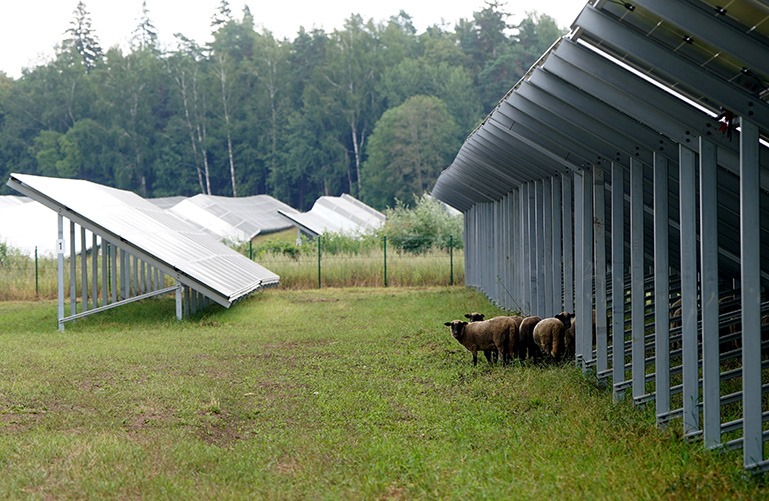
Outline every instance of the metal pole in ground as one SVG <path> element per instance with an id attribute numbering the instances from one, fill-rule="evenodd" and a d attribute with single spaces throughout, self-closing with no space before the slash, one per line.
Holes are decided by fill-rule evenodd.
<path id="1" fill-rule="evenodd" d="M 318 287 L 320 290 L 321 286 L 321 237 L 320 234 L 317 238 L 318 263 Z"/>
<path id="2" fill-rule="evenodd" d="M 39 298 L 39 271 L 38 252 L 38 248 L 39 247 L 35 246 L 35 283 L 36 299 Z"/>
<path id="3" fill-rule="evenodd" d="M 386 287 L 388 286 L 387 265 L 387 239 L 386 234 L 383 238 L 383 242 L 384 262 L 384 286 Z"/>
<path id="4" fill-rule="evenodd" d="M 454 286 L 454 276 L 453 255 L 453 235 L 450 235 L 449 240 L 450 265 L 450 285 Z"/>

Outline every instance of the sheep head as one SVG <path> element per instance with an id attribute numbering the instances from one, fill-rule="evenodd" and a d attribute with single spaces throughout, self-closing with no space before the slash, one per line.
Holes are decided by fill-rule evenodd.
<path id="1" fill-rule="evenodd" d="M 483 313 L 473 312 L 471 313 L 465 314 L 464 316 L 470 320 L 470 322 L 480 321 L 484 320 L 485 316 Z"/>
<path id="2" fill-rule="evenodd" d="M 454 321 L 444 323 L 444 325 L 450 327 L 451 332 L 453 337 L 458 340 L 462 338 L 465 332 L 465 328 L 468 324 L 468 322 L 460 320 L 452 320 Z"/>
<path id="3" fill-rule="evenodd" d="M 565 311 L 555 315 L 555 318 L 557 318 L 563 323 L 565 328 L 569 329 L 575 316 L 573 313 L 565 312 Z"/>

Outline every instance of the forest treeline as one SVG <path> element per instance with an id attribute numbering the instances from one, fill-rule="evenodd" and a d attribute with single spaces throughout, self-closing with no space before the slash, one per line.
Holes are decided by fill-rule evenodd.
<path id="1" fill-rule="evenodd" d="M 432 186 L 440 172 L 450 164 L 466 137 L 545 50 L 563 33 L 551 17 L 532 13 L 512 27 L 502 5 L 494 1 L 449 26 L 432 25 L 419 34 L 404 10 L 383 21 L 365 20 L 359 15 L 351 15 L 340 30 L 300 29 L 293 40 L 276 38 L 268 29 L 256 30 L 254 16 L 248 8 L 234 15 L 226 0 L 222 0 L 211 20 L 211 42 L 204 45 L 176 33 L 174 49 L 162 48 L 145 1 L 129 48 L 102 48 L 85 2 L 78 2 L 69 27 L 50 62 L 26 69 L 18 79 L 0 73 L 0 172 L 4 182 L 11 172 L 84 179 L 154 197 L 203 193 L 230 197 L 267 193 L 298 209 L 307 211 L 319 196 L 349 193 L 377 208 L 393 207 L 396 199 L 408 204 Z M 12 194 L 3 182 L 0 193 Z"/>

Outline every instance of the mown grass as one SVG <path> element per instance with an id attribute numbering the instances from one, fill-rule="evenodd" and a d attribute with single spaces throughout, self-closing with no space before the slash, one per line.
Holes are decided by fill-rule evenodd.
<path id="1" fill-rule="evenodd" d="M 0 498 L 83 498 L 440 499 L 726 499 L 766 497 L 763 478 L 744 475 L 740 453 L 714 453 L 654 426 L 652 410 L 612 404 L 610 392 L 598 388 L 572 366 L 552 367 L 471 365 L 470 354 L 451 338 L 443 323 L 474 309 L 490 315 L 501 313 L 480 294 L 462 287 L 293 290 L 266 290 L 227 310 L 215 308 L 185 322 L 175 322 L 173 300 L 161 299 L 132 304 L 69 324 L 65 333 L 56 332 L 56 308 L 53 302 L 2 302 L 0 311 Z"/>

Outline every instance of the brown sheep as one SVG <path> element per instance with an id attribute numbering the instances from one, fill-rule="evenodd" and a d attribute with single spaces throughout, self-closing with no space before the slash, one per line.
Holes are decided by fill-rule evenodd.
<path id="1" fill-rule="evenodd" d="M 576 315 L 572 313 L 568 313 L 570 316 L 570 324 L 566 329 L 564 335 L 564 357 L 574 358 L 576 351 Z M 594 347 L 596 343 L 596 314 L 594 309 L 592 312 L 592 343 Z M 562 315 L 567 312 L 563 312 L 558 315 Z"/>
<path id="2" fill-rule="evenodd" d="M 521 354 L 522 349 L 520 345 L 520 329 L 523 321 L 523 317 L 518 315 L 509 316 L 515 324 L 516 328 L 516 332 L 515 336 L 511 336 L 510 343 L 510 356 L 512 357 L 518 355 L 519 360 L 523 361 L 525 357 L 525 352 L 523 356 Z"/>
<path id="3" fill-rule="evenodd" d="M 510 335 L 510 340 L 509 353 L 511 358 L 516 355 L 520 356 L 518 348 L 518 333 L 523 317 L 517 315 L 506 317 L 512 319 L 515 324 L 515 335 Z M 464 315 L 464 317 L 469 319 L 470 322 L 475 322 L 484 320 L 485 316 L 483 313 L 473 312 Z M 498 353 L 496 350 L 485 350 L 484 355 L 486 356 L 487 360 L 495 362 L 497 361 Z"/>
<path id="4" fill-rule="evenodd" d="M 515 335 L 515 323 L 508 317 L 496 317 L 491 319 L 469 323 L 461 320 L 456 320 L 443 324 L 449 327 L 454 338 L 471 352 L 473 356 L 473 365 L 477 365 L 477 351 L 495 350 L 502 355 L 503 365 L 507 365 L 510 359 L 509 348 L 510 343 L 509 338 L 511 334 Z M 491 359 L 487 355 L 487 360 L 491 363 Z"/>
<path id="5" fill-rule="evenodd" d="M 522 319 L 518 332 L 518 355 L 521 360 L 525 359 L 528 355 L 528 358 L 532 358 L 536 361 L 539 357 L 539 350 L 534 342 L 533 335 L 534 328 L 539 321 L 541 321 L 541 317 L 537 316 L 530 316 Z"/>
<path id="6" fill-rule="evenodd" d="M 496 363 L 498 360 L 498 353 L 496 349 L 492 350 L 484 350 L 484 355 L 487 360 L 491 363 Z M 475 322 L 484 320 L 485 314 L 477 312 L 472 312 L 464 315 L 470 322 Z"/>
<path id="7" fill-rule="evenodd" d="M 564 355 L 565 333 L 572 323 L 573 314 L 566 312 L 562 312 L 552 318 L 547 318 L 542 320 L 536 324 L 533 330 L 533 339 L 537 346 L 546 357 L 549 356 L 558 362 Z"/>

